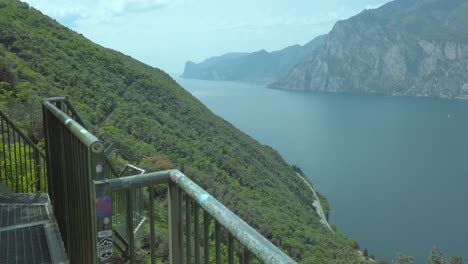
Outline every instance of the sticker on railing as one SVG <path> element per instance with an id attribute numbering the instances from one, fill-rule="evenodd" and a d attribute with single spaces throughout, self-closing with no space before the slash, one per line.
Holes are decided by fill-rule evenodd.
<path id="1" fill-rule="evenodd" d="M 201 194 L 198 199 L 198 201 L 201 205 L 202 204 L 209 198 L 209 195 L 207 194 Z"/>
<path id="2" fill-rule="evenodd" d="M 105 260 L 110 258 L 112 256 L 113 252 L 113 240 L 110 238 L 102 238 L 98 243 L 98 255 L 101 260 Z"/>
<path id="3" fill-rule="evenodd" d="M 99 238 L 110 237 L 112 236 L 112 230 L 103 230 L 105 231 L 100 231 L 98 232 L 98 236 Z"/>
<path id="4" fill-rule="evenodd" d="M 96 202 L 96 214 L 100 217 L 108 217 L 112 215 L 112 201 L 110 196 L 101 196 L 103 197 L 99 197 Z"/>
<path id="5" fill-rule="evenodd" d="M 98 174 L 103 172 L 103 168 L 104 169 L 102 165 L 101 164 L 97 164 L 96 167 L 96 173 L 98 173 Z"/>

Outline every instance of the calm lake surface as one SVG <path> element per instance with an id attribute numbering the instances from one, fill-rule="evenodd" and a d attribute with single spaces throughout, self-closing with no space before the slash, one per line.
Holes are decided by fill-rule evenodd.
<path id="1" fill-rule="evenodd" d="M 301 93 L 267 89 L 262 86 L 229 82 L 217 82 L 175 78 L 181 85 L 217 114 L 257 140 L 278 150 L 289 163 L 299 165 L 310 178 L 318 190 L 328 198 L 332 208 L 331 221 L 345 234 L 358 241 L 362 249 L 366 248 L 379 259 L 391 260 L 397 251 L 416 256 L 416 263 L 426 263 L 431 247 L 436 244 L 447 257 L 457 255 L 468 261 L 468 101 L 376 96 Z"/>

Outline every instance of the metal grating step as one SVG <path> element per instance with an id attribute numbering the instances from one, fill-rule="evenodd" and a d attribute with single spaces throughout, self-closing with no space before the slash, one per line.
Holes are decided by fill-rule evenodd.
<path id="1" fill-rule="evenodd" d="M 49 196 L 45 193 L 0 193 L 0 204 L 48 204 L 50 203 Z"/>
<path id="2" fill-rule="evenodd" d="M 62 239 L 53 215 L 48 195 L 43 193 L 26 194 L 24 193 L 0 193 L 0 264 L 53 263 L 68 263 L 63 246 Z"/>
<path id="3" fill-rule="evenodd" d="M 16 225 L 22 225 L 35 222 L 48 220 L 51 218 L 48 211 L 47 205 L 43 205 L 39 204 L 35 205 L 19 204 L 0 204 L 0 230 L 6 227 Z"/>
<path id="4" fill-rule="evenodd" d="M 0 232 L 0 251 L 2 252 L 2 256 L 0 259 L 0 264 L 25 263 L 53 263 L 48 248 L 49 248 L 44 224 L 31 226 Z"/>

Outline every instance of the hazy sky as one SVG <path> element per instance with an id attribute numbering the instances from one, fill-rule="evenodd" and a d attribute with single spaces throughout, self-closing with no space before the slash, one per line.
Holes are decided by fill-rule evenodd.
<path id="1" fill-rule="evenodd" d="M 199 62 L 209 57 L 235 51 L 277 50 L 293 44 L 304 44 L 318 35 L 329 32 L 336 21 L 348 18 L 367 8 L 376 8 L 389 0 L 230 0 L 69 0 L 25 0 L 31 5 L 68 27 L 84 35 L 93 41 L 110 48 L 115 49 L 153 66 L 158 67 L 170 73 L 181 73 L 187 60 Z"/>

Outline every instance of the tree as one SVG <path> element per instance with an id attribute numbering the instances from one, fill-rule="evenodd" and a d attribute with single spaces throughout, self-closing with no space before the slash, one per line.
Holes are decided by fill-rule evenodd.
<path id="1" fill-rule="evenodd" d="M 452 258 L 450 262 L 450 264 L 463 264 L 463 260 L 462 257 L 456 256 L 452 257 Z"/>
<path id="2" fill-rule="evenodd" d="M 443 258 L 443 255 L 441 251 L 440 251 L 438 247 L 434 246 L 431 251 L 431 254 L 428 260 L 428 263 L 431 264 L 448 264 L 448 261 Z"/>
<path id="3" fill-rule="evenodd" d="M 397 253 L 397 254 L 393 261 L 393 264 L 415 264 L 414 257 L 405 255 L 401 253 Z"/>

